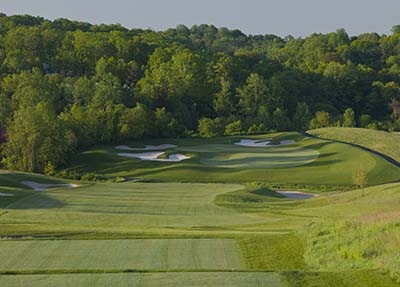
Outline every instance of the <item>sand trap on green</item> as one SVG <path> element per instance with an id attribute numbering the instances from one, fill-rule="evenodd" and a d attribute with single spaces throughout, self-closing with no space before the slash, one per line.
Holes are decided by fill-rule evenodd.
<path id="1" fill-rule="evenodd" d="M 266 287 L 281 287 L 283 285 L 278 274 L 270 272 L 182 272 L 180 273 L 171 272 L 167 273 L 136 273 L 114 274 L 66 274 L 44 275 L 30 275 L 0 276 L 0 286 L 27 287 L 54 287 L 52 286 L 65 287 L 89 286 L 104 287 L 116 286 L 123 287 L 141 286 L 162 287 L 225 287 Z"/>
<path id="2" fill-rule="evenodd" d="M 82 269 L 87 270 L 91 269 L 104 270 L 123 269 L 146 270 L 228 270 L 240 269 L 243 267 L 240 261 L 235 239 L 192 239 L 143 239 L 121 240 L 40 240 L 18 241 L 1 241 L 0 246 L 0 271 L 15 270 L 71 270 Z"/>
<path id="3" fill-rule="evenodd" d="M 200 162 L 204 164 L 216 167 L 231 168 L 274 168 L 283 168 L 301 166 L 312 162 L 318 158 L 319 152 L 315 150 L 302 148 L 286 148 L 284 149 L 274 149 L 267 152 L 256 152 L 258 153 L 248 152 L 226 153 L 214 154 L 210 157 L 206 158 L 201 158 Z"/>
<path id="4" fill-rule="evenodd" d="M 22 181 L 21 183 L 35 190 L 36 191 L 44 191 L 50 188 L 75 188 L 79 186 L 75 184 L 47 184 L 39 183 L 31 181 Z"/>

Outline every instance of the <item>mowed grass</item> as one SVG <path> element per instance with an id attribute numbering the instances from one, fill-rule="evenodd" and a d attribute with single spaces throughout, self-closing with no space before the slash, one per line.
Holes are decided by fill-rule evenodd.
<path id="1" fill-rule="evenodd" d="M 22 181 L 32 181 L 40 183 L 67 183 L 63 180 L 59 179 L 37 174 L 26 173 L 10 171 L 0 169 L 0 193 L 11 195 L 12 196 L 0 196 L 0 208 L 4 208 L 17 201 L 28 196 L 36 194 L 33 190 L 23 184 L 22 185 Z"/>
<path id="2" fill-rule="evenodd" d="M 193 229 L 218 227 L 234 225 L 251 224 L 264 221 L 262 217 L 252 214 L 248 215 L 231 209 L 215 205 L 214 200 L 217 195 L 242 189 L 242 185 L 215 184 L 145 183 L 131 183 L 107 183 L 82 186 L 74 189 L 63 189 L 49 190 L 45 192 L 36 192 L 9 205 L 4 210 L 8 212 L 0 217 L 0 233 L 5 234 L 17 234 L 22 233 L 29 234 L 33 231 L 48 232 L 52 231 L 77 232 L 106 232 L 127 233 L 134 232 L 142 234 L 151 233 L 158 233 L 162 227 L 165 232 L 173 233 L 178 228 L 193 228 Z"/>
<path id="3" fill-rule="evenodd" d="M 99 286 L 108 280 L 121 280 L 121 284 L 153 286 L 153 273 L 157 271 L 215 271 L 216 278 L 224 278 L 219 270 L 263 271 L 253 277 L 241 272 L 228 274 L 243 286 L 264 286 L 272 279 L 272 286 L 305 286 L 350 286 L 392 286 L 396 286 L 391 276 L 385 273 L 387 265 L 381 265 L 382 272 L 373 271 L 377 265 L 359 265 L 360 271 L 356 271 L 349 265 L 344 265 L 338 273 L 339 260 L 354 260 L 332 256 L 339 249 L 330 246 L 347 246 L 351 252 L 351 242 L 357 242 L 350 233 L 345 237 L 325 237 L 325 228 L 321 234 L 308 228 L 330 221 L 355 220 L 364 221 L 384 211 L 395 212 L 400 201 L 400 183 L 368 188 L 363 198 L 360 191 L 329 193 L 313 199 L 304 201 L 288 200 L 265 188 L 246 188 L 236 185 L 206 184 L 124 183 L 97 184 L 71 189 L 57 189 L 31 195 L 11 204 L 0 218 L 0 235 L 21 233 L 27 236 L 36 232 L 51 233 L 61 237 L 55 239 L 68 239 L 70 234 L 88 234 L 91 240 L 16 240 L 11 238 L 0 241 L 0 256 L 3 260 L 1 271 L 8 271 L 16 275 L 1 276 L 0 281 L 15 286 L 26 286 L 26 278 L 39 278 L 44 286 L 65 286 L 76 279 L 77 286 L 89 286 L 98 282 Z M 174 277 L 158 277 L 162 285 L 185 286 L 208 285 L 211 279 L 198 273 L 192 277 L 183 272 Z M 319 266 L 314 261 L 321 256 L 331 259 L 329 265 Z M 228 279 L 215 279 L 222 286 L 236 286 Z M 265 271 L 275 271 L 274 279 L 262 277 Z M 143 270 L 146 274 L 124 274 L 133 269 Z M 385 262 L 386 258 L 378 253 L 375 262 Z M 147 239 L 126 239 L 131 233 L 135 236 L 143 236 Z M 224 225 L 216 226 L 217 216 Z M 168 225 L 181 222 L 186 218 L 187 224 Z M 64 283 L 57 278 L 72 278 Z M 190 225 L 195 220 L 203 225 Z M 60 274 L 64 272 L 89 274 Z M 195 237 L 213 236 L 208 238 L 192 238 Z M 318 253 L 311 246 L 317 246 Z M 24 272 L 32 275 L 18 275 Z M 182 217 L 177 222 L 175 216 Z M 109 273 L 100 276 L 99 272 Z M 375 237 L 369 242 L 375 242 Z M 210 211 L 215 213 L 209 216 Z"/>
<path id="4" fill-rule="evenodd" d="M 244 268 L 240 261 L 239 253 L 237 251 L 235 239 L 132 239 L 130 240 L 36 240 L 14 241 L 0 241 L 0 272 L 16 270 L 21 271 L 50 270 L 122 270 L 130 269 L 137 270 L 239 270 Z"/>
<path id="5" fill-rule="evenodd" d="M 167 273 L 139 273 L 117 274 L 83 274 L 39 275 L 0 276 L 0 286 L 7 286 L 54 287 L 52 286 L 65 287 L 90 286 L 103 287 L 115 286 L 124 287 L 140 286 L 157 287 L 205 287 L 203 286 L 214 287 L 228 286 L 231 287 L 283 287 L 280 277 L 277 273 L 245 272 L 236 273 L 232 272 L 181 272 L 179 273 L 173 272 Z"/>
<path id="6" fill-rule="evenodd" d="M 318 158 L 319 152 L 315 150 L 296 147 L 269 147 L 263 148 L 243 147 L 231 144 L 208 144 L 189 147 L 184 147 L 178 148 L 179 151 L 192 153 L 194 152 L 200 154 L 200 163 L 214 167 L 244 169 L 277 168 L 284 168 L 304 165 L 312 162 Z"/>
<path id="7" fill-rule="evenodd" d="M 252 148 L 235 146 L 234 143 L 239 141 L 243 137 L 231 137 L 211 139 L 150 140 L 145 144 L 154 144 L 171 143 L 179 147 L 172 151 L 190 155 L 191 159 L 176 163 L 168 163 L 145 161 L 137 159 L 120 157 L 114 147 L 99 147 L 80 153 L 73 162 L 72 169 L 82 173 L 93 172 L 99 175 L 132 177 L 169 182 L 227 182 L 232 183 L 255 182 L 263 182 L 271 184 L 319 186 L 323 185 L 327 186 L 352 185 L 352 172 L 361 165 L 368 172 L 369 182 L 372 185 L 396 181 L 400 179 L 400 170 L 383 159 L 370 153 L 349 145 L 305 137 L 297 133 L 282 133 L 252 137 L 260 139 L 272 137 L 276 140 L 295 140 L 296 144 L 284 147 Z M 127 144 L 133 147 L 141 147 L 144 142 L 132 142 Z M 300 151 L 310 153 L 302 157 Z M 266 163 L 270 164 L 268 168 L 262 165 Z M 300 166 L 294 166 L 297 160 Z M 316 153 L 320 154 L 315 160 Z M 290 160 L 290 166 L 286 166 Z M 247 168 L 252 164 L 253 168 Z"/>
<path id="8" fill-rule="evenodd" d="M 383 131 L 374 130 L 357 128 L 323 128 L 309 131 L 309 133 L 320 137 L 335 140 L 351 143 L 366 147 L 372 150 L 379 152 L 388 156 L 399 162 L 400 162 L 400 134 L 396 133 L 391 133 Z"/>

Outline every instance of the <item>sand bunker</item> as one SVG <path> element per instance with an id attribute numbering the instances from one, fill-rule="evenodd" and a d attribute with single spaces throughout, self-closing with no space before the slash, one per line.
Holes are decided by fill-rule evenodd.
<path id="1" fill-rule="evenodd" d="M 75 184 L 43 184 L 30 181 L 22 181 L 22 185 L 23 184 L 35 190 L 36 191 L 44 191 L 50 188 L 55 188 L 59 187 L 68 188 L 75 188 L 79 186 Z"/>
<path id="2" fill-rule="evenodd" d="M 145 161 L 149 161 L 170 162 L 179 162 L 185 160 L 190 159 L 190 157 L 180 154 L 172 154 L 167 157 L 169 158 L 158 158 L 161 156 L 165 154 L 165 152 L 150 152 L 146 153 L 118 153 L 119 156 L 126 157 L 137 158 Z"/>
<path id="3" fill-rule="evenodd" d="M 308 199 L 313 198 L 318 196 L 320 195 L 315 194 L 307 193 L 296 191 L 286 191 L 278 190 L 277 193 L 281 194 L 287 198 L 292 199 Z"/>
<path id="4" fill-rule="evenodd" d="M 10 197 L 15 195 L 12 194 L 4 193 L 0 193 L 0 197 Z"/>
<path id="5" fill-rule="evenodd" d="M 116 146 L 115 149 L 123 150 L 136 151 L 151 151 L 160 150 L 164 150 L 172 148 L 177 148 L 177 146 L 176 145 L 168 144 L 164 144 L 162 145 L 156 146 L 148 145 L 147 144 L 145 148 L 132 148 L 128 146 L 124 145 Z"/>
<path id="6" fill-rule="evenodd" d="M 290 145 L 295 143 L 295 141 L 291 140 L 284 140 L 279 143 L 281 144 L 271 144 L 271 140 L 273 139 L 254 140 L 246 139 L 242 139 L 239 143 L 235 143 L 235 145 L 237 145 L 247 147 L 276 147 Z"/>

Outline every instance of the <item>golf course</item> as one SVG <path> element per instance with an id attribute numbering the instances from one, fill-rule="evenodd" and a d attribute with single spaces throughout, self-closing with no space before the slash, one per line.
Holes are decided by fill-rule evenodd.
<path id="1" fill-rule="evenodd" d="M 400 264 L 398 260 L 400 228 L 395 219 L 399 216 L 400 188 L 400 169 L 381 156 L 347 143 L 328 140 L 295 133 L 277 133 L 250 137 L 223 137 L 211 139 L 170 139 L 123 142 L 123 146 L 100 146 L 83 151 L 73 160 L 70 171 L 94 174 L 99 180 L 93 181 L 60 179 L 36 174 L 2 171 L 0 177 L 0 286 L 154 286 L 354 286 L 398 286 Z M 368 175 L 368 185 L 363 192 L 352 185 L 352 172 L 361 165 Z M 175 154 L 184 155 L 180 161 L 158 161 Z M 154 150 L 159 153 L 160 157 L 145 157 Z"/>
<path id="2" fill-rule="evenodd" d="M 0 287 L 400 287 L 400 44 L 399 1 L 266 1 L 122 1 L 0 0 Z"/>

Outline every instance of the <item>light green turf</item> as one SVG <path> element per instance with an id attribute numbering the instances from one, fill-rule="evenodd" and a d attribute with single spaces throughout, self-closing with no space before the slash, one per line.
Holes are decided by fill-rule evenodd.
<path id="1" fill-rule="evenodd" d="M 131 240 L 60 240 L 0 241 L 0 271 L 19 270 L 17 271 L 52 270 L 124 270 L 128 269 L 141 270 L 229 270 L 242 269 L 235 239 L 133 239 Z"/>
<path id="2" fill-rule="evenodd" d="M 15 269 L 12 275 L 0 275 L 0 286 L 112 286 L 116 281 L 118 286 L 222 286 L 283 286 L 289 287 L 344 286 L 377 287 L 396 286 L 393 280 L 400 265 L 397 257 L 400 234 L 397 221 L 400 199 L 400 184 L 395 183 L 367 188 L 365 197 L 358 191 L 320 193 L 317 188 L 326 186 L 331 190 L 339 185 L 351 185 L 353 170 L 362 164 L 368 173 L 369 183 L 373 185 L 399 179 L 399 169 L 380 158 L 360 149 L 348 145 L 307 138 L 295 133 L 275 134 L 276 140 L 294 139 L 297 143 L 293 146 L 275 148 L 271 150 L 236 147 L 232 144 L 241 138 L 166 140 L 150 142 L 145 144 L 175 143 L 181 147 L 170 152 L 189 153 L 193 159 L 180 163 L 156 163 L 118 157 L 113 147 L 96 148 L 82 153 L 74 164 L 76 170 L 114 176 L 141 177 L 162 180 L 166 183 L 81 183 L 81 187 L 74 189 L 61 188 L 38 193 L 21 186 L 19 182 L 26 179 L 27 175 L 15 174 L 0 174 L 0 192 L 12 192 L 17 195 L 12 199 L 0 198 L 0 235 L 9 237 L 0 241 L 0 271 Z M 318 159 L 302 166 L 287 168 L 219 168 L 206 165 L 200 161 L 222 154 L 273 154 L 285 152 L 289 155 L 291 149 L 319 151 Z M 304 185 L 322 196 L 304 201 L 289 200 L 260 184 L 235 185 L 247 182 L 267 182 L 269 187 L 276 185 Z M 229 182 L 232 184 L 195 184 L 171 183 L 174 181 L 201 182 Z M 154 273 L 158 271 L 170 271 L 175 268 L 186 272 L 168 273 Z M 242 269 L 246 272 L 218 272 Z M 144 273 L 124 273 L 142 269 Z M 37 181 L 44 182 L 47 178 L 41 177 Z M 201 272 L 212 269 L 216 273 Z M 261 273 L 245 273 L 257 270 Z"/>
<path id="3" fill-rule="evenodd" d="M 319 154 L 318 151 L 309 149 L 297 148 L 272 148 L 270 150 L 262 148 L 263 152 L 238 152 L 234 153 L 222 152 L 219 154 L 215 153 L 211 158 L 200 158 L 200 163 L 216 167 L 245 169 L 252 168 L 250 169 L 271 168 L 286 168 L 299 166 L 310 163 L 317 159 Z"/>
<path id="4" fill-rule="evenodd" d="M 214 199 L 217 195 L 242 189 L 241 185 L 208 184 L 152 183 L 128 183 L 114 184 L 97 184 L 71 189 L 61 189 L 38 192 L 13 203 L 8 206 L 8 213 L 0 217 L 0 230 L 14 229 L 19 227 L 23 229 L 48 231 L 55 230 L 113 232 L 152 231 L 152 229 L 162 228 L 172 231 L 178 227 L 184 228 L 212 227 L 255 223 L 265 221 L 262 217 L 255 215 L 247 215 L 228 208 L 218 206 L 213 203 Z"/>
<path id="5" fill-rule="evenodd" d="M 160 180 L 168 182 L 227 182 L 232 183 L 255 182 L 265 182 L 271 184 L 293 185 L 326 186 L 351 185 L 353 171 L 362 165 L 368 174 L 370 184 L 373 185 L 400 180 L 400 169 L 396 167 L 377 156 L 353 146 L 316 139 L 307 138 L 297 133 L 282 133 L 260 136 L 252 138 L 266 138 L 271 137 L 277 140 L 295 139 L 296 144 L 289 146 L 262 148 L 252 148 L 235 146 L 234 143 L 240 141 L 241 137 L 231 137 L 208 139 L 149 140 L 146 144 L 155 144 L 166 143 L 175 144 L 180 147 L 169 151 L 182 153 L 191 156 L 191 159 L 176 163 L 154 162 L 116 156 L 118 152 L 113 146 L 93 148 L 78 155 L 73 162 L 72 169 L 81 173 L 92 172 L 99 175 L 112 176 L 120 176 Z M 267 168 L 260 163 L 260 168 L 248 168 L 249 164 L 257 165 L 260 159 L 271 167 L 274 163 L 276 167 L 281 164 L 278 160 L 283 160 L 285 165 L 297 162 L 302 162 L 301 166 L 273 168 Z M 237 168 L 228 168 L 212 166 L 218 164 L 225 164 L 223 155 L 238 159 Z M 133 142 L 129 146 L 138 146 L 143 143 Z M 283 153 L 285 158 L 275 157 Z M 312 161 L 318 151 L 319 157 Z M 301 156 L 302 151 L 306 153 L 305 158 Z M 290 159 L 290 155 L 298 154 Z M 252 159 L 245 156 L 251 156 L 256 158 Z"/>
<path id="6" fill-rule="evenodd" d="M 134 287 L 138 286 L 143 287 L 217 287 L 283 287 L 279 276 L 275 273 L 254 273 L 248 272 L 244 273 L 224 272 L 213 272 L 215 273 L 203 272 L 198 273 L 190 272 L 184 272 L 180 273 L 146 273 L 116 274 L 100 274 L 36 275 L 0 276 L 0 286 L 27 287 L 51 287 L 55 286 L 60 287 L 72 287 L 85 286 L 108 287 L 113 286 L 124 287 Z"/>
<path id="7" fill-rule="evenodd" d="M 309 133 L 318 136 L 325 138 L 347 142 L 356 144 L 384 154 L 400 162 L 400 133 L 389 133 L 389 132 L 357 128 L 323 128 L 309 131 Z"/>

